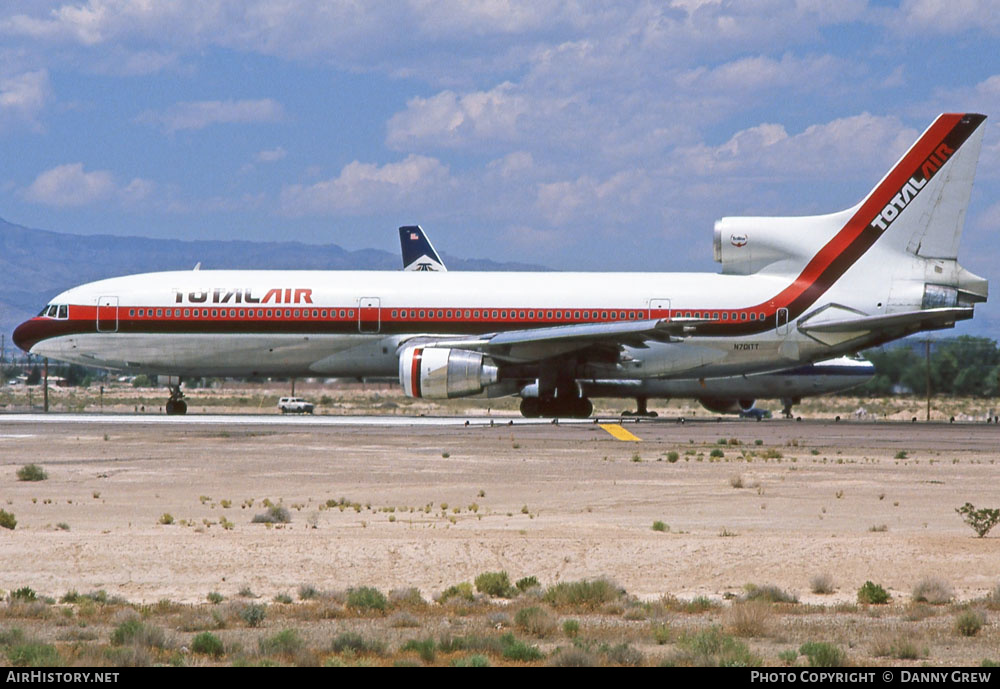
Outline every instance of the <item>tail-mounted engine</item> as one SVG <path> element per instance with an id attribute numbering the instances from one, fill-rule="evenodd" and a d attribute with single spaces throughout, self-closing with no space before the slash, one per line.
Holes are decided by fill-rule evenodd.
<path id="1" fill-rule="evenodd" d="M 498 367 L 488 362 L 482 353 L 459 349 L 416 346 L 404 349 L 399 358 L 399 379 L 405 393 L 408 397 L 440 399 L 468 396 L 483 392 L 486 387 L 498 382 Z"/>

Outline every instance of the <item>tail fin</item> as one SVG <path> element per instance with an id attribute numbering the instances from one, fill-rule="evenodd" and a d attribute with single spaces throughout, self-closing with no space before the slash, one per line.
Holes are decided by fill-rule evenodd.
<path id="1" fill-rule="evenodd" d="M 782 274 L 821 271 L 834 280 L 877 243 L 900 255 L 906 253 L 923 258 L 955 260 L 982 141 L 984 114 L 941 114 L 863 200 L 852 208 L 828 215 L 801 217 L 730 217 L 719 220 L 715 227 L 715 257 L 722 265 L 723 274 L 749 274 L 764 271 Z"/>
<path id="2" fill-rule="evenodd" d="M 403 226 L 399 228 L 402 259 L 404 271 L 420 271 L 443 272 L 448 271 L 420 226 Z"/>
<path id="3" fill-rule="evenodd" d="M 871 221 L 867 227 L 883 235 L 889 246 L 925 258 L 956 259 L 984 133 L 981 125 L 987 117 L 979 114 L 941 114 L 862 203 L 858 213 Z"/>

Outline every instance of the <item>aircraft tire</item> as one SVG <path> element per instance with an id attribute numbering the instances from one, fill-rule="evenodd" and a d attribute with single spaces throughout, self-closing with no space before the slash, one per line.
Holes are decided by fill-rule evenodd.
<path id="1" fill-rule="evenodd" d="M 167 415 L 182 415 L 186 414 L 187 408 L 186 402 L 182 400 L 168 400 L 166 404 L 165 409 Z"/>
<path id="2" fill-rule="evenodd" d="M 524 398 L 520 404 L 520 411 L 523 417 L 528 418 L 537 418 L 542 415 L 542 406 L 541 402 L 538 398 L 528 397 L 529 398 Z"/>
<path id="3" fill-rule="evenodd" d="M 593 411 L 593 404 L 589 399 L 584 397 L 585 398 L 578 398 L 571 403 L 571 411 L 570 415 L 574 418 L 589 418 Z"/>

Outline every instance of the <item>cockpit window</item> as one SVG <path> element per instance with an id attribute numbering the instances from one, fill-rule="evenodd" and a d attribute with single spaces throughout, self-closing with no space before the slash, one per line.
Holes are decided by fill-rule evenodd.
<path id="1" fill-rule="evenodd" d="M 43 317 L 63 319 L 68 319 L 68 305 L 62 305 L 50 304 L 43 308 L 39 314 L 39 317 Z"/>

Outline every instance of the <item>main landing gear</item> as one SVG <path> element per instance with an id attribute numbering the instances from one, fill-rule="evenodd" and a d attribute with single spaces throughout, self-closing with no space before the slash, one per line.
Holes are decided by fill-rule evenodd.
<path id="1" fill-rule="evenodd" d="M 186 414 L 187 406 L 184 396 L 179 383 L 170 387 L 170 397 L 167 402 L 165 408 L 167 415 L 182 415 Z"/>
<path id="2" fill-rule="evenodd" d="M 575 418 L 588 418 L 593 411 L 593 406 L 589 399 L 584 397 L 550 398 L 527 397 L 523 399 L 520 405 L 520 413 L 527 418 L 537 418 L 541 417 L 548 418 L 560 417 Z"/>
<path id="3" fill-rule="evenodd" d="M 637 397 L 637 410 L 633 412 L 627 410 L 622 412 L 621 416 L 630 417 L 641 417 L 654 418 L 658 416 L 657 412 L 648 410 L 648 398 L 644 397 Z"/>
<path id="4" fill-rule="evenodd" d="M 801 400 L 801 398 L 782 398 L 781 401 L 783 405 L 782 411 L 782 415 L 787 419 L 793 418 L 792 408 L 794 404 L 798 404 Z"/>

